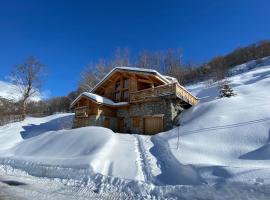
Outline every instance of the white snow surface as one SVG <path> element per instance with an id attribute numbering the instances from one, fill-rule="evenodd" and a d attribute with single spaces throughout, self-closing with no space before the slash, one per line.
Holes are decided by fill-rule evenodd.
<path id="1" fill-rule="evenodd" d="M 72 107 L 80 98 L 84 96 L 89 98 L 97 102 L 98 103 L 100 103 L 113 106 L 119 106 L 128 105 L 128 102 L 115 102 L 107 98 L 93 93 L 88 92 L 84 92 L 80 94 L 71 104 Z"/>
<path id="2" fill-rule="evenodd" d="M 6 125 L 0 128 L 0 173 L 13 174 L 15 169 L 33 176 L 52 178 L 65 181 L 72 185 L 89 186 L 96 188 L 103 192 L 110 191 L 126 192 L 137 199 L 146 198 L 198 199 L 204 196 L 208 199 L 244 199 L 249 199 L 248 195 L 257 199 L 269 199 L 270 183 L 270 82 L 270 65 L 257 67 L 229 78 L 230 84 L 237 95 L 230 98 L 218 98 L 217 83 L 208 84 L 207 82 L 195 84 L 186 88 L 201 99 L 199 104 L 181 113 L 178 119 L 181 125 L 169 131 L 150 136 L 122 134 L 114 133 L 108 129 L 100 127 L 87 127 L 70 130 L 73 114 L 60 114 L 42 118 L 28 118 L 24 121 Z"/>

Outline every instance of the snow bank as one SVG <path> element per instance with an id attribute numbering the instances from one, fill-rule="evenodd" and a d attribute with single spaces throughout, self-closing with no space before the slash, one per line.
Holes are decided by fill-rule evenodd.
<path id="1" fill-rule="evenodd" d="M 111 139 L 113 134 L 111 130 L 108 129 L 104 130 L 99 127 L 85 127 L 87 128 L 82 128 L 70 130 L 64 130 L 47 132 L 39 136 L 26 140 L 15 147 L 11 149 L 10 153 L 16 156 L 21 157 L 28 157 L 41 158 L 40 162 L 46 162 L 46 164 L 61 164 L 64 158 L 68 158 L 68 159 L 76 157 L 88 155 L 95 154 L 102 149 L 105 144 Z M 79 162 L 72 162 L 67 164 L 74 165 L 88 163 L 88 161 L 84 159 Z"/>
<path id="2" fill-rule="evenodd" d="M 138 168 L 134 163 L 137 155 L 134 150 L 135 139 L 133 136 L 116 134 L 109 129 L 98 127 L 88 127 L 75 129 L 71 129 L 72 124 L 73 114 L 58 114 L 42 118 L 27 118 L 22 122 L 13 123 L 0 128 L 0 163 L 24 170 L 31 174 L 32 172 L 36 176 L 42 176 L 44 169 L 50 172 L 50 176 L 55 175 L 59 178 L 65 178 L 65 174 L 58 171 L 57 168 L 70 168 L 69 172 L 75 169 L 82 169 L 85 176 L 89 176 L 89 171 L 95 173 L 123 178 L 141 180 L 137 178 Z M 75 173 L 73 178 L 78 178 Z M 61 174 L 61 176 L 56 175 Z"/>
<path id="3" fill-rule="evenodd" d="M 270 95 L 269 91 L 270 85 L 270 66 L 263 66 L 242 74 L 237 75 L 229 78 L 230 83 L 237 95 L 236 97 L 219 99 L 217 97 L 217 84 L 215 83 L 208 87 L 201 84 L 191 86 L 191 92 L 196 92 L 199 97 L 207 97 L 205 101 L 190 109 L 183 112 L 179 118 L 181 126 L 179 127 L 180 141 L 179 147 L 177 150 L 178 127 L 172 130 L 153 137 L 160 137 L 167 141 L 173 154 L 180 163 L 196 166 L 201 166 L 201 173 L 204 173 L 203 177 L 207 178 L 211 177 L 217 180 L 220 178 L 225 179 L 232 179 L 240 181 L 247 181 L 248 175 L 246 177 L 240 176 L 240 172 L 235 169 L 242 169 L 242 173 L 248 173 L 255 169 L 264 169 L 270 167 L 269 150 L 270 116 Z M 269 181 L 268 176 L 262 178 Z"/>
<path id="4" fill-rule="evenodd" d="M 45 117 L 35 118 L 37 117 L 28 117 L 23 121 L 9 124 L 2 126 L 0 126 L 0 151 L 6 149 L 10 148 L 18 144 L 18 143 L 23 141 L 24 139 L 39 135 L 44 133 L 48 131 L 55 131 L 65 129 L 71 129 L 72 125 L 73 118 L 73 114 L 68 113 L 70 114 L 57 114 Z"/>

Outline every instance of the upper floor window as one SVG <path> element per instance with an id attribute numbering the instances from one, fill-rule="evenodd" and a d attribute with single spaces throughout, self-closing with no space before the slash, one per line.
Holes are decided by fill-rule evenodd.
<path id="1" fill-rule="evenodd" d="M 128 93 L 129 83 L 129 79 L 127 78 L 122 78 L 118 79 L 115 83 L 114 88 L 114 100 L 118 102 L 121 101 L 128 101 L 129 97 L 129 91 Z"/>
<path id="2" fill-rule="evenodd" d="M 116 92 L 115 91 L 114 96 L 115 101 L 120 101 L 121 96 L 121 92 Z"/>
<path id="3" fill-rule="evenodd" d="M 115 90 L 119 90 L 120 88 L 120 84 L 121 86 L 120 80 L 116 82 L 115 85 Z"/>
<path id="4" fill-rule="evenodd" d="M 123 92 L 123 99 L 124 101 L 128 101 L 129 97 L 129 93 L 127 89 L 126 91 Z"/>
<path id="5" fill-rule="evenodd" d="M 126 77 L 123 81 L 123 88 L 128 88 L 129 86 L 129 81 Z"/>

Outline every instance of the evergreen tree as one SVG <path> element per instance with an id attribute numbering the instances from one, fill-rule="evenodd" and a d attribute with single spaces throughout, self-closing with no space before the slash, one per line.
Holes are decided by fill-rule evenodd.
<path id="1" fill-rule="evenodd" d="M 228 98 L 236 95 L 231 87 L 230 88 L 229 81 L 225 80 L 223 81 L 219 84 L 219 97 L 222 98 L 226 97 Z"/>

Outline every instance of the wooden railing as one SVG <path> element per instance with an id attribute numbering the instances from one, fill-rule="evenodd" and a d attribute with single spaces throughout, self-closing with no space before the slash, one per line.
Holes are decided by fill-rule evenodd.
<path id="1" fill-rule="evenodd" d="M 78 107 L 74 110 L 75 112 L 75 117 L 88 117 L 88 110 L 89 110 L 88 106 L 81 106 L 83 107 Z"/>
<path id="2" fill-rule="evenodd" d="M 171 83 L 173 84 L 168 84 L 155 87 L 130 93 L 130 103 L 135 103 L 144 101 L 148 99 L 165 96 L 171 95 L 176 96 L 180 98 L 187 103 L 191 105 L 195 105 L 198 103 L 198 99 L 189 92 L 183 87 L 177 83 Z"/>

